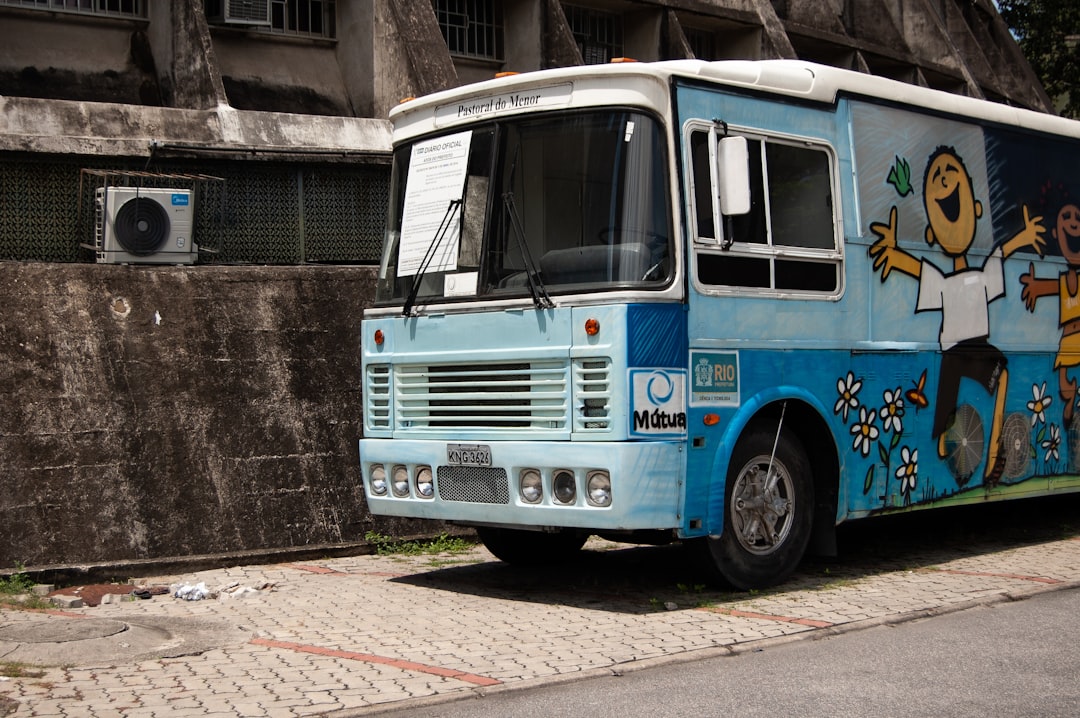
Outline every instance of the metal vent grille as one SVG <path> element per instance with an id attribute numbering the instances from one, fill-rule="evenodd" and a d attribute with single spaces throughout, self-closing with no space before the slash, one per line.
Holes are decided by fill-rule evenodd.
<path id="1" fill-rule="evenodd" d="M 342 262 L 377 261 L 380 256 L 387 212 L 389 188 L 387 169 L 373 169 L 350 166 L 325 166 L 305 170 L 303 176 L 304 255 L 307 262 Z"/>
<path id="2" fill-rule="evenodd" d="M 489 467 L 472 467 L 438 466 L 436 472 L 438 491 L 440 500 L 490 504 L 509 504 L 509 493 L 507 475 L 505 469 Z"/>
<path id="3" fill-rule="evenodd" d="M 200 248 L 200 264 L 297 264 L 306 262 L 355 263 L 378 262 L 386 213 L 389 169 L 383 166 L 309 165 L 263 162 L 207 161 L 155 163 L 151 170 L 161 173 L 202 173 L 224 178 L 224 182 L 202 183 L 197 189 L 194 233 Z M 93 254 L 81 248 L 94 245 L 95 211 L 94 192 L 100 184 L 81 180 L 81 169 L 126 171 L 144 169 L 145 160 L 134 164 L 87 162 L 90 158 L 54 161 L 4 158 L 0 163 L 0 259 L 58 262 L 94 261 Z M 159 186 L 147 180 L 144 187 Z"/>
<path id="4" fill-rule="evenodd" d="M 607 358 L 579 358 L 574 361 L 573 368 L 574 393 L 575 401 L 574 430 L 578 432 L 606 432 L 611 430 L 611 420 L 610 413 L 612 388 L 610 378 L 611 359 Z"/>
<path id="5" fill-rule="evenodd" d="M 368 365 L 364 396 L 364 416 L 366 425 L 370 429 L 390 429 L 390 365 Z"/>
<path id="6" fill-rule="evenodd" d="M 92 242 L 95 216 L 93 187 L 85 187 L 80 197 L 80 166 L 74 162 L 50 162 L 41 160 L 7 159 L 0 164 L 0 259 L 58 262 L 76 262 L 83 254 L 79 244 Z"/>
<path id="7" fill-rule="evenodd" d="M 569 426 L 568 382 L 568 363 L 564 360 L 540 360 L 531 362 L 446 365 L 414 365 L 397 367 L 394 376 L 395 422 L 398 429 L 437 428 L 472 429 L 565 429 Z"/>

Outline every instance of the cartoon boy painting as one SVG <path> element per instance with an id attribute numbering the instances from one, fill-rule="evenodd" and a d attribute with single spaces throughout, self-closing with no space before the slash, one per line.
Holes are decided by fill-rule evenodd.
<path id="1" fill-rule="evenodd" d="M 975 198 L 972 178 L 954 148 L 943 146 L 931 153 L 924 176 L 923 199 L 928 223 L 924 236 L 929 245 L 937 244 L 954 265 L 948 274 L 926 260 L 920 260 L 897 247 L 897 207 L 892 206 L 887 224 L 872 223 L 869 228 L 879 238 L 869 249 L 875 269 L 880 269 L 883 283 L 894 269 L 920 280 L 916 312 L 936 310 L 943 314 L 939 337 L 942 355 L 932 437 L 937 440 L 938 457 L 946 458 L 945 433 L 954 418 L 961 377 L 968 377 L 979 382 L 995 400 L 984 480 L 987 484 L 995 484 L 1005 468 L 1001 440 L 1008 376 L 1006 356 L 989 342 L 989 303 L 1005 294 L 1002 259 L 1021 248 L 1030 247 L 1041 253 L 1045 229 L 1040 223 L 1041 217 L 1029 217 L 1027 205 L 1023 207 L 1024 229 L 993 252 L 981 268 L 970 267 L 967 253 L 975 237 L 977 220 L 983 215 L 982 203 Z M 968 477 L 957 477 L 962 486 Z"/>
<path id="2" fill-rule="evenodd" d="M 1077 274 L 1080 263 L 1080 207 L 1063 196 L 1055 227 L 1051 230 L 1051 234 L 1058 242 L 1061 254 L 1068 263 L 1068 268 L 1055 279 L 1042 279 L 1035 277 L 1033 264 L 1029 264 L 1029 271 L 1019 277 L 1023 287 L 1021 295 L 1028 310 L 1034 312 L 1036 301 L 1041 297 L 1059 295 L 1059 324 L 1062 334 L 1054 366 L 1059 372 L 1059 391 L 1064 404 L 1063 423 L 1067 430 L 1072 426 L 1078 385 L 1077 380 L 1068 378 L 1068 369 L 1080 365 L 1080 279 Z"/>

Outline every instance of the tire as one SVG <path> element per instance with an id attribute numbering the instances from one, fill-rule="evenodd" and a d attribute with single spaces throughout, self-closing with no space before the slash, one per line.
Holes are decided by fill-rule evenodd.
<path id="1" fill-rule="evenodd" d="M 570 530 L 565 530 L 555 533 L 482 526 L 476 527 L 476 531 L 484 546 L 495 556 L 504 562 L 516 565 L 532 566 L 556 563 L 570 559 L 579 552 L 588 538 L 588 534 Z"/>
<path id="2" fill-rule="evenodd" d="M 707 554 L 722 579 L 735 588 L 745 590 L 765 587 L 782 582 L 794 571 L 806 551 L 811 533 L 814 501 L 813 484 L 809 463 L 801 443 L 793 435 L 782 433 L 776 442 L 774 430 L 757 428 L 744 435 L 738 442 L 732 455 L 725 487 L 724 529 L 720 536 L 704 538 Z M 769 489 L 769 478 L 773 478 L 773 487 Z"/>

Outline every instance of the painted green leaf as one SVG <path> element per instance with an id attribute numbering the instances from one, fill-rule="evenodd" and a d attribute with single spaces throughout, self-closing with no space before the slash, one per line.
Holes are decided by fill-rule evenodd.
<path id="1" fill-rule="evenodd" d="M 889 462 L 889 451 L 885 447 L 883 442 L 878 442 L 879 455 L 883 464 L 888 468 Z"/>
<path id="2" fill-rule="evenodd" d="M 894 450 L 899 443 L 901 438 L 899 433 L 893 433 L 889 448 L 890 452 Z"/>
<path id="3" fill-rule="evenodd" d="M 866 476 L 864 480 L 863 493 L 865 495 L 869 493 L 873 485 L 874 479 L 875 468 L 872 464 L 868 470 Z"/>
<path id="4" fill-rule="evenodd" d="M 887 182 L 893 186 L 901 197 L 913 193 L 913 189 L 910 184 L 911 172 L 909 164 L 906 160 L 896 156 L 894 165 L 890 170 L 888 177 Z"/>

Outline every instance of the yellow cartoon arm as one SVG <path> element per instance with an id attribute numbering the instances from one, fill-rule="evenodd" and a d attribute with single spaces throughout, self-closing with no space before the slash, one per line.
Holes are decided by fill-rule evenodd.
<path id="1" fill-rule="evenodd" d="M 881 280 L 885 280 L 893 269 L 917 278 L 921 276 L 921 261 L 896 246 L 897 209 L 894 205 L 890 210 L 888 224 L 876 223 L 870 223 L 870 230 L 880 238 L 871 245 L 869 253 L 873 259 L 873 266 L 875 270 L 881 269 Z"/>
<path id="2" fill-rule="evenodd" d="M 1035 277 L 1033 263 L 1029 263 L 1029 269 L 1027 273 L 1021 275 L 1019 279 L 1023 287 L 1021 295 L 1028 310 L 1034 312 L 1036 301 L 1039 297 L 1050 296 L 1058 293 L 1058 281 L 1054 279 L 1042 279 Z"/>
<path id="3" fill-rule="evenodd" d="M 1008 257 L 1014 252 L 1022 248 L 1029 247 L 1033 249 L 1042 257 L 1045 240 L 1042 236 L 1047 230 L 1041 223 L 1043 216 L 1030 217 L 1028 207 L 1024 204 L 1023 211 L 1025 228 L 1002 246 L 1003 257 Z"/>

